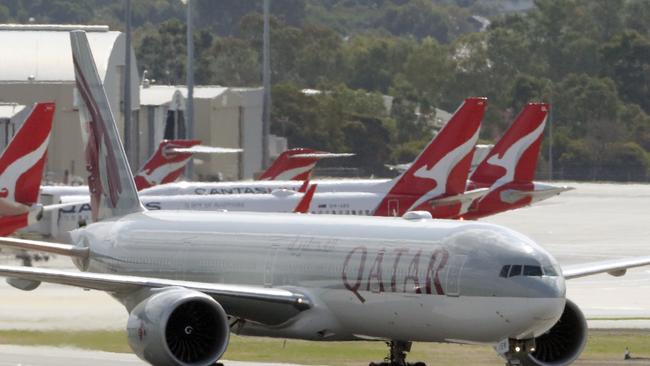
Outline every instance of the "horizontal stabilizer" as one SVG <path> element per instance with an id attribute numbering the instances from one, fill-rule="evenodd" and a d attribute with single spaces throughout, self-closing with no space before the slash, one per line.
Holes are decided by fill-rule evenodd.
<path id="1" fill-rule="evenodd" d="M 481 198 L 489 192 L 489 188 L 479 188 L 456 195 L 444 197 L 437 199 L 430 200 L 429 204 L 434 207 L 452 205 L 457 204 L 470 203 L 476 199 Z"/>
<path id="2" fill-rule="evenodd" d="M 235 148 L 214 147 L 210 146 L 200 145 L 196 145 L 191 147 L 174 147 L 167 150 L 176 153 L 181 153 L 204 154 L 215 154 L 238 153 L 243 152 L 243 149 Z"/>
<path id="3" fill-rule="evenodd" d="M 30 250 L 55 254 L 73 257 L 87 258 L 89 254 L 89 249 L 66 244 L 51 243 L 42 241 L 5 237 L 0 237 L 0 247 L 21 250 Z"/>
<path id="4" fill-rule="evenodd" d="M 544 189 L 537 189 L 528 191 L 524 190 L 510 189 L 505 190 L 500 193 L 501 199 L 504 202 L 512 204 L 521 200 L 525 198 L 532 198 L 533 201 L 537 202 L 551 197 L 567 191 L 575 189 L 567 186 L 545 186 Z"/>
<path id="5" fill-rule="evenodd" d="M 348 157 L 354 156 L 357 154 L 351 153 L 339 153 L 319 152 L 315 152 L 313 153 L 302 153 L 289 156 L 290 159 L 301 158 L 317 158 L 319 159 L 323 158 L 327 158 Z"/>
<path id="6" fill-rule="evenodd" d="M 603 273 L 608 273 L 614 276 L 619 276 L 624 275 L 627 269 L 643 266 L 650 265 L 650 257 L 644 257 L 628 258 L 604 261 L 567 266 L 562 269 L 563 274 L 565 279 L 570 279 L 588 276 Z"/>

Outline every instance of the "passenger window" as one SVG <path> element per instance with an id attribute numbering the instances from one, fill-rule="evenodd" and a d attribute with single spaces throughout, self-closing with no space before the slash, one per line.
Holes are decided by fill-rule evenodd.
<path id="1" fill-rule="evenodd" d="M 521 275 L 522 266 L 520 265 L 512 265 L 509 273 L 509 277 L 512 277 Z"/>
<path id="2" fill-rule="evenodd" d="M 352 215 L 356 215 L 356 211 L 354 210 L 352 210 Z"/>
<path id="3" fill-rule="evenodd" d="M 504 265 L 502 268 L 499 276 L 504 278 L 508 277 L 508 273 L 510 268 L 510 265 Z"/>
<path id="4" fill-rule="evenodd" d="M 541 277 L 542 275 L 542 270 L 540 266 L 532 265 L 526 265 L 524 266 L 524 270 L 523 272 L 524 276 L 537 276 Z"/>

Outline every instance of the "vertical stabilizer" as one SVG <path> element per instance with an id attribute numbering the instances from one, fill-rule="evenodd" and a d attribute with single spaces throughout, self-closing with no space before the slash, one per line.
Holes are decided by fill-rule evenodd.
<path id="1" fill-rule="evenodd" d="M 36 103 L 27 114 L 25 120 L 0 157 L 0 198 L 13 202 L 29 205 L 37 202 L 51 133 L 52 121 L 55 108 L 55 103 Z"/>
<path id="2" fill-rule="evenodd" d="M 182 174 L 188 161 L 192 158 L 193 154 L 188 152 L 175 152 L 173 148 L 189 148 L 200 144 L 200 140 L 163 140 L 153 155 L 144 165 L 135 177 L 136 187 L 138 191 L 160 184 L 170 183 L 176 181 Z"/>
<path id="3" fill-rule="evenodd" d="M 480 187 L 490 187 L 497 183 L 522 182 L 532 182 L 534 178 L 549 105 L 545 103 L 528 103 L 512 123 L 506 132 L 476 169 L 469 179 Z"/>
<path id="4" fill-rule="evenodd" d="M 71 31 L 70 36 L 77 91 L 81 101 L 79 108 L 82 133 L 84 138 L 87 168 L 89 172 L 88 183 L 91 195 L 92 217 L 94 221 L 120 216 L 144 210 L 139 200 L 133 177 L 119 135 L 102 82 L 98 74 L 85 32 L 81 31 Z"/>
<path id="5" fill-rule="evenodd" d="M 451 118 L 404 173 L 394 180 L 394 184 L 375 211 L 376 216 L 400 216 L 407 211 L 416 209 L 419 205 L 431 199 L 443 196 L 456 195 L 464 191 L 474 149 L 478 139 L 480 126 L 487 104 L 486 98 L 475 97 L 466 99 Z"/>

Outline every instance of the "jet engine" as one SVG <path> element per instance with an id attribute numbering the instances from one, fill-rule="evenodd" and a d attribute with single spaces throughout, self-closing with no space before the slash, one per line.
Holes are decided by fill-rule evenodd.
<path id="1" fill-rule="evenodd" d="M 212 298 L 200 292 L 181 288 L 166 288 L 150 296 L 137 305 L 131 312 L 127 326 L 129 345 L 137 356 L 151 364 L 158 366 L 204 366 L 213 365 L 225 353 L 229 339 L 229 325 L 227 315 L 219 303 Z"/>
<path id="2" fill-rule="evenodd" d="M 579 357 L 585 346 L 587 339 L 587 325 L 586 320 L 582 312 L 576 304 L 567 299 L 564 311 L 556 324 L 548 331 L 535 339 L 535 350 L 528 355 L 525 365 L 552 366 L 562 366 L 569 365 Z"/>

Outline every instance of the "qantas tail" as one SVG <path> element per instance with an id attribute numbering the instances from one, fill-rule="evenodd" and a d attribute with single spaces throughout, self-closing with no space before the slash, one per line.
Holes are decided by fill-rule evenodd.
<path id="1" fill-rule="evenodd" d="M 0 157 L 0 198 L 10 201 L 28 205 L 37 203 L 40 185 L 42 178 L 51 131 L 55 104 L 47 101 L 47 103 L 37 103 L 27 112 L 23 111 L 26 116 L 22 125 Z"/>
<path id="2" fill-rule="evenodd" d="M 285 151 L 277 157 L 273 164 L 257 179 L 262 180 L 308 180 L 312 171 L 318 161 L 325 158 L 340 157 L 345 157 L 355 155 L 347 153 L 332 153 L 306 148 L 294 148 Z"/>
<path id="3" fill-rule="evenodd" d="M 484 114 L 487 103 L 486 98 L 468 98 L 464 102 L 445 125 L 406 171 L 395 180 L 393 185 L 386 197 L 382 201 L 374 214 L 381 216 L 401 216 L 404 212 L 412 210 L 421 204 L 431 199 L 445 195 L 458 195 L 464 191 L 475 145 L 478 139 L 480 124 Z"/>
<path id="4" fill-rule="evenodd" d="M 187 148 L 199 145 L 201 140 L 163 140 L 153 155 L 144 165 L 135 177 L 135 183 L 138 191 L 160 184 L 168 183 L 176 181 L 182 174 L 186 164 L 193 155 L 191 152 L 177 152 L 175 148 Z"/>
<path id="5" fill-rule="evenodd" d="M 97 71 L 85 32 L 73 30 L 70 34 L 76 83 L 76 88 L 82 102 L 79 107 L 83 140 L 84 140 L 87 166 L 89 172 L 88 183 L 91 195 L 92 217 L 94 221 L 120 216 L 144 210 L 139 200 L 133 177 L 124 151 L 103 85 Z"/>
<path id="6" fill-rule="evenodd" d="M 490 152 L 478 166 L 470 178 L 471 181 L 482 187 L 490 187 L 498 181 L 506 182 L 531 182 L 534 178 L 549 105 L 545 103 L 528 103 L 514 120 L 506 132 Z"/>
<path id="7" fill-rule="evenodd" d="M 16 230 L 36 222 L 42 215 L 42 206 L 37 204 L 40 185 L 42 178 L 51 131 L 55 104 L 48 102 L 35 104 L 31 109 L 21 112 L 25 117 L 22 124 L 3 153 L 0 157 L 0 235 L 4 236 L 11 234 Z"/>

